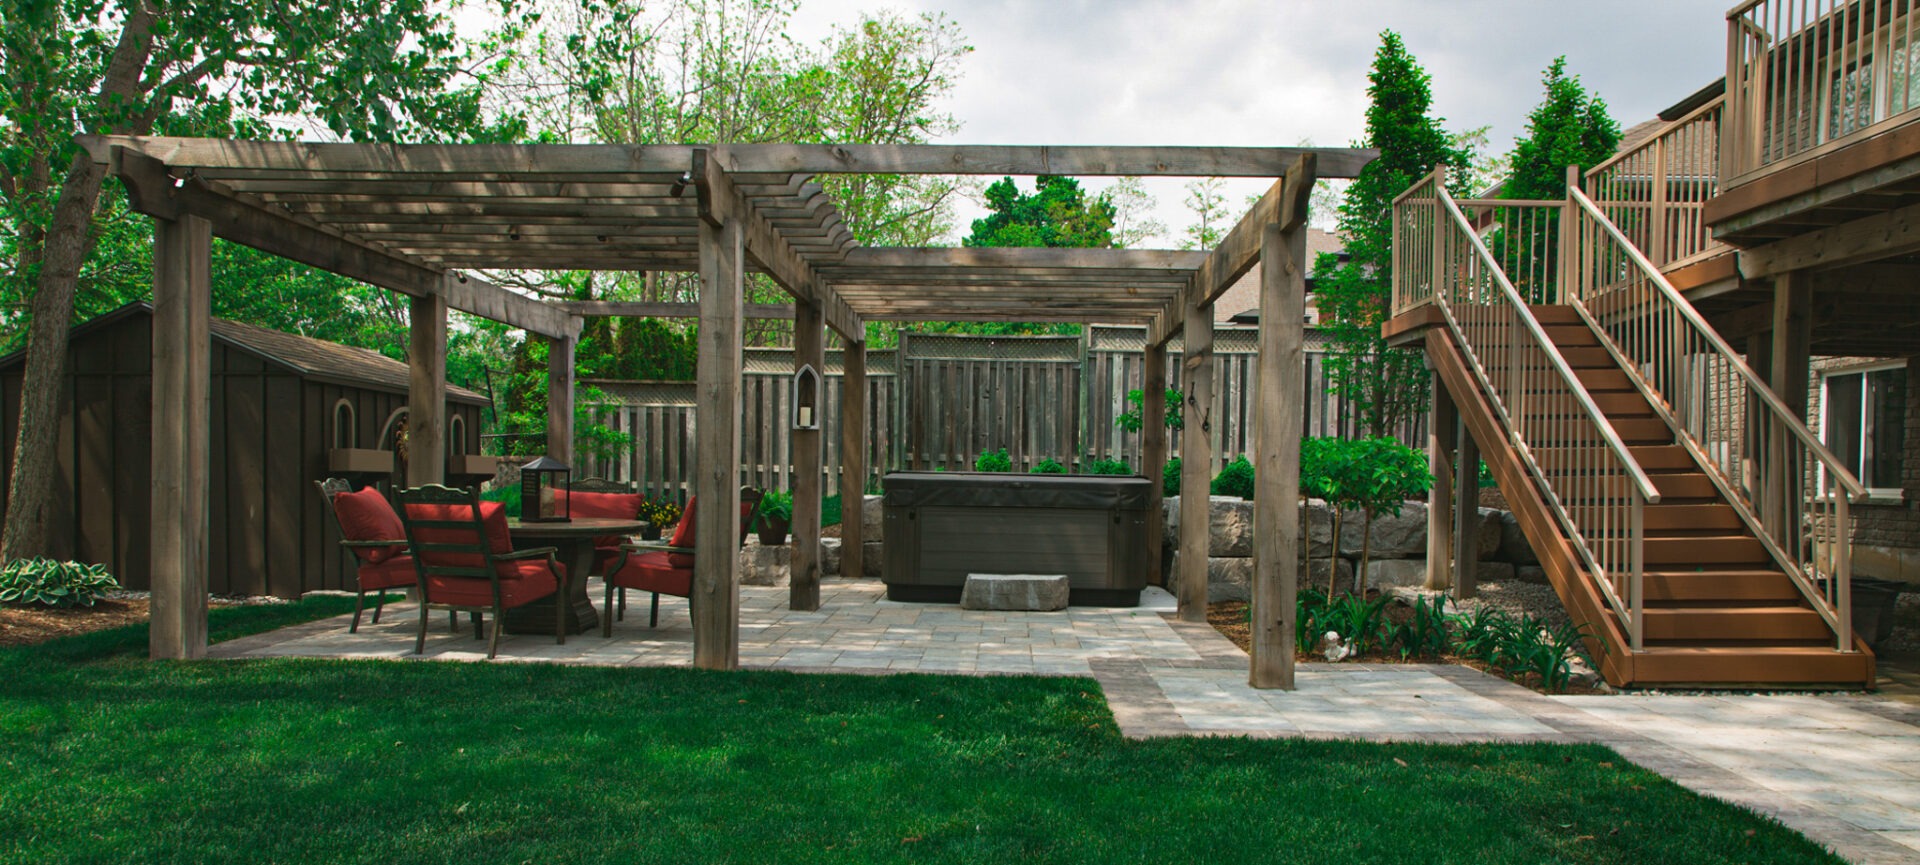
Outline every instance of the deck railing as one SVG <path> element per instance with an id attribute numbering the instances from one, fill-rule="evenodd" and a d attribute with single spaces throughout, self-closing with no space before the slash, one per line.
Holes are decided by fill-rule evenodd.
<path id="1" fill-rule="evenodd" d="M 1729 248 L 1713 240 L 1701 216 L 1704 203 L 1719 191 L 1720 134 L 1726 101 L 1722 95 L 1661 128 L 1657 134 L 1585 172 L 1583 186 L 1603 212 L 1654 264 L 1662 268 L 1723 252 Z"/>
<path id="2" fill-rule="evenodd" d="M 1569 244 L 1572 255 L 1563 297 L 1603 336 L 1603 341 L 1653 405 L 1680 434 L 1680 442 L 1692 452 L 1743 519 L 1833 630 L 1838 650 L 1853 650 L 1850 611 L 1850 500 L 1864 495 L 1864 488 L 1680 294 L 1626 232 L 1609 220 L 1602 207 L 1575 187 Z"/>
<path id="3" fill-rule="evenodd" d="M 1920 44 L 1916 44 L 1915 0 L 1748 0 L 1728 12 L 1726 140 L 1720 177 L 1730 186 L 1744 181 L 1750 173 L 1796 161 L 1920 118 Z"/>
<path id="4" fill-rule="evenodd" d="M 1561 251 L 1557 228 L 1564 202 L 1478 202 L 1472 216 L 1446 192 L 1444 167 L 1419 181 L 1396 200 L 1394 208 L 1394 307 L 1397 314 L 1429 303 L 1437 307 L 1538 491 L 1637 651 L 1643 647 L 1643 506 L 1659 500 L 1659 494 L 1530 309 L 1529 303 L 1554 302 Z M 1510 268 L 1531 282 L 1526 296 L 1508 275 Z M 1491 248 L 1482 233 L 1496 238 Z"/>

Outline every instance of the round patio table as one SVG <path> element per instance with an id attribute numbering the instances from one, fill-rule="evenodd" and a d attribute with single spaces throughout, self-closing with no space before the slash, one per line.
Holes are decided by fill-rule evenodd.
<path id="1" fill-rule="evenodd" d="M 598 616 L 586 589 L 594 562 L 594 538 L 611 535 L 623 536 L 636 534 L 650 524 L 643 520 L 578 517 L 566 522 L 524 522 L 511 518 L 508 523 L 510 535 L 517 549 L 544 546 L 558 547 L 556 558 L 566 568 L 572 584 L 569 601 L 557 606 L 567 618 L 566 633 L 577 634 L 599 627 Z M 545 600 L 507 611 L 506 626 L 509 633 L 554 634 L 556 603 Z"/>

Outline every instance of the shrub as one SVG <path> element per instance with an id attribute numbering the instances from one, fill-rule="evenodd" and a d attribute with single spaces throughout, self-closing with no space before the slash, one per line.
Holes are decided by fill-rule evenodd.
<path id="1" fill-rule="evenodd" d="M 642 501 L 639 511 L 640 518 L 659 528 L 665 529 L 678 523 L 684 509 L 677 503 L 663 496 L 656 498 L 648 498 Z"/>
<path id="2" fill-rule="evenodd" d="M 1125 398 L 1129 409 L 1115 418 L 1116 426 L 1127 432 L 1138 432 L 1144 427 L 1144 390 L 1134 389 L 1129 391 Z M 1165 424 L 1168 429 L 1178 431 L 1184 428 L 1183 411 L 1184 396 L 1178 389 L 1168 388 L 1165 392 Z"/>
<path id="3" fill-rule="evenodd" d="M 1067 468 L 1061 463 L 1051 458 L 1044 458 L 1030 470 L 1031 474 L 1067 474 Z"/>
<path id="4" fill-rule="evenodd" d="M 106 592 L 120 586 L 103 565 L 35 558 L 12 561 L 0 568 L 0 602 L 19 605 L 38 604 L 57 607 L 70 606 L 93 606 Z"/>
<path id="5" fill-rule="evenodd" d="M 1107 475 L 1124 476 L 1133 475 L 1134 471 L 1130 465 L 1123 460 L 1112 459 L 1093 460 L 1086 464 L 1086 473 L 1094 475 Z"/>
<path id="6" fill-rule="evenodd" d="M 1180 495 L 1181 470 L 1181 461 L 1179 457 L 1172 457 L 1164 464 L 1162 474 L 1163 496 L 1170 498 Z"/>
<path id="7" fill-rule="evenodd" d="M 780 490 L 767 490 L 763 494 L 755 511 L 752 523 L 755 528 L 767 527 L 770 523 L 791 523 L 793 502 L 791 493 Z"/>
<path id="8" fill-rule="evenodd" d="M 821 512 L 821 523 L 823 527 L 839 525 L 843 519 L 842 498 L 839 494 L 823 496 Z"/>
<path id="9" fill-rule="evenodd" d="M 1436 596 L 1430 604 L 1425 596 L 1416 600 L 1409 620 L 1391 627 L 1389 643 L 1396 646 L 1402 659 L 1413 657 L 1438 657 L 1447 651 L 1450 641 L 1444 609 L 1446 596 Z"/>
<path id="10" fill-rule="evenodd" d="M 1213 495 L 1234 496 L 1250 500 L 1254 498 L 1255 491 L 1254 487 L 1255 473 L 1254 468 L 1243 454 L 1228 464 L 1211 482 L 1210 490 Z"/>
<path id="11" fill-rule="evenodd" d="M 1010 472 L 1014 469 L 1007 449 L 1003 448 L 996 453 L 991 451 L 982 451 L 974 462 L 973 469 L 977 472 Z"/>

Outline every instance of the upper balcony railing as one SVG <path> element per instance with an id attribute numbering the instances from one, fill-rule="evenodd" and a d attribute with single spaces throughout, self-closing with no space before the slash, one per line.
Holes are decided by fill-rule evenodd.
<path id="1" fill-rule="evenodd" d="M 1715 254 L 1727 248 L 1712 239 L 1702 217 L 1703 205 L 1720 190 L 1718 167 L 1725 96 L 1708 102 L 1660 129 L 1656 134 L 1584 173 L 1583 187 L 1598 206 L 1654 264 L 1662 268 Z"/>
<path id="2" fill-rule="evenodd" d="M 1920 0 L 1749 0 L 1728 12 L 1726 133 L 1720 176 L 1726 186 L 1735 186 L 1763 170 L 1777 169 L 1920 118 L 1920 45 L 1915 39 L 1920 23 L 1913 14 Z"/>

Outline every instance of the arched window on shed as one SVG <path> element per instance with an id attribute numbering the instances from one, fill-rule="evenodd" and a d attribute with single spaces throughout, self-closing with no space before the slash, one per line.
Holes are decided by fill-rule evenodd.
<path id="1" fill-rule="evenodd" d="M 337 449 L 349 449 L 358 447 L 358 432 L 355 408 L 352 403 L 343 398 L 337 401 L 333 413 L 332 446 Z"/>
<path id="2" fill-rule="evenodd" d="M 466 426 L 463 416 L 454 414 L 449 422 L 448 453 L 455 456 L 467 454 L 466 445 Z"/>

